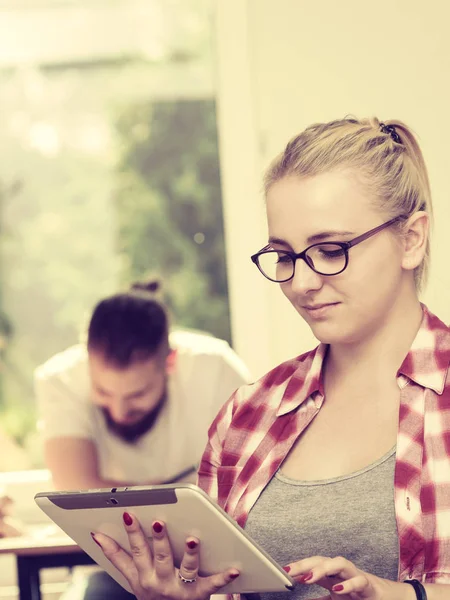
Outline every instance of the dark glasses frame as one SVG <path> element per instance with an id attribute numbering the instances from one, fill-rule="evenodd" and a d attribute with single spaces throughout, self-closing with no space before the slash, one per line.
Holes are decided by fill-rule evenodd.
<path id="1" fill-rule="evenodd" d="M 251 256 L 251 260 L 258 268 L 262 275 L 271 281 L 278 283 L 284 283 L 292 279 L 295 274 L 295 264 L 298 259 L 302 259 L 316 273 L 323 276 L 334 276 L 340 274 L 347 268 L 349 260 L 349 249 L 366 240 L 381 231 L 397 222 L 406 218 L 403 214 L 394 218 L 364 233 L 349 241 L 344 242 L 326 241 L 313 244 L 307 247 L 304 251 L 297 253 L 285 250 L 276 250 L 270 249 L 270 243 L 259 251 Z M 319 272 L 315 269 L 307 254 L 310 249 L 318 246 L 322 246 L 325 244 L 332 244 L 340 247 L 344 251 L 345 257 L 345 263 L 342 269 L 332 274 Z M 286 279 L 278 280 L 268 277 L 262 269 L 259 263 L 259 256 L 271 253 L 275 253 L 278 255 L 288 256 L 292 261 L 293 271 L 292 275 Z"/>

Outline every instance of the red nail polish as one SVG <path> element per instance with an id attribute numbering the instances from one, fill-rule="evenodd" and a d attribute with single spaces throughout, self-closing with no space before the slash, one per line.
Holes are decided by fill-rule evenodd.
<path id="1" fill-rule="evenodd" d="M 289 566 L 284 566 L 283 569 L 285 572 L 289 573 L 291 569 L 291 567 Z"/>
<path id="2" fill-rule="evenodd" d="M 90 532 L 90 534 L 94 542 L 101 548 L 101 545 L 99 541 L 95 538 L 95 534 L 92 532 Z"/>
<path id="3" fill-rule="evenodd" d="M 333 592 L 334 591 L 342 591 L 344 588 L 345 587 L 341 584 L 337 584 L 332 587 Z"/>
<path id="4" fill-rule="evenodd" d="M 311 572 L 304 574 L 299 580 L 300 583 L 304 583 L 312 579 L 313 577 L 313 573 Z"/>
<path id="5" fill-rule="evenodd" d="M 154 522 L 153 525 L 153 530 L 157 533 L 161 533 L 163 529 L 163 528 L 162 524 L 158 522 Z"/>
<path id="6" fill-rule="evenodd" d="M 132 517 L 126 512 L 124 512 L 123 515 L 123 519 L 124 523 L 128 526 L 132 525 L 133 521 Z"/>
<path id="7" fill-rule="evenodd" d="M 231 575 L 230 573 L 230 577 L 233 579 L 237 579 L 235 578 L 239 577 L 240 574 L 238 573 L 232 573 Z"/>
<path id="8" fill-rule="evenodd" d="M 192 541 L 187 542 L 187 544 L 188 548 L 193 549 L 195 549 L 197 546 L 198 545 L 197 542 L 192 540 Z"/>

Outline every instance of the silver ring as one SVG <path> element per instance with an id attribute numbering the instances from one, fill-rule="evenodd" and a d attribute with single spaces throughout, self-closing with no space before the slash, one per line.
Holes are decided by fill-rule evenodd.
<path id="1" fill-rule="evenodd" d="M 196 582 L 197 580 L 197 578 L 196 577 L 191 579 L 186 578 L 182 576 L 180 571 L 179 570 L 178 575 L 183 584 L 192 584 Z"/>

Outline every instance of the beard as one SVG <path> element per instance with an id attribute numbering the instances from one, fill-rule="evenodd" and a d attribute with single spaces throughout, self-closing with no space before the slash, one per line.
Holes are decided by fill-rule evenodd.
<path id="1" fill-rule="evenodd" d="M 152 429 L 161 411 L 167 400 L 167 388 L 166 388 L 155 407 L 145 414 L 138 422 L 130 424 L 121 424 L 113 420 L 108 409 L 104 407 L 101 409 L 109 432 L 128 444 L 134 444 L 145 434 Z"/>

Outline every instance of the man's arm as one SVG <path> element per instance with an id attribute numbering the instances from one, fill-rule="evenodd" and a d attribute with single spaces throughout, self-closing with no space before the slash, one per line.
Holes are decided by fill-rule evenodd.
<path id="1" fill-rule="evenodd" d="M 93 489 L 133 485 L 129 482 L 112 481 L 102 478 L 100 471 L 98 452 L 95 441 L 97 433 L 94 427 L 94 417 L 90 400 L 88 396 L 89 392 L 86 355 L 80 351 L 76 352 L 71 350 L 54 357 L 37 369 L 35 375 L 35 391 L 39 412 L 39 428 L 44 439 L 44 457 L 46 465 L 50 470 L 55 488 L 61 490 Z"/>
<path id="2" fill-rule="evenodd" d="M 45 461 L 52 475 L 54 485 L 57 490 L 75 490 L 119 487 L 136 485 L 136 483 L 106 479 L 101 477 L 98 462 L 98 456 L 95 443 L 88 439 L 72 437 L 61 437 L 45 440 L 44 449 Z M 148 482 L 149 485 L 158 482 Z"/>
<path id="3" fill-rule="evenodd" d="M 40 414 L 39 427 L 44 439 L 44 457 L 46 465 L 50 470 L 55 488 L 59 490 L 74 490 L 118 487 L 133 485 L 133 482 L 115 481 L 106 479 L 101 476 L 98 453 L 95 441 L 96 431 L 93 427 L 93 415 L 91 402 L 87 396 L 88 390 L 85 383 L 80 385 L 87 368 L 84 357 L 80 356 L 67 366 L 63 364 L 56 368 L 51 362 L 38 368 L 35 374 L 35 392 Z"/>

